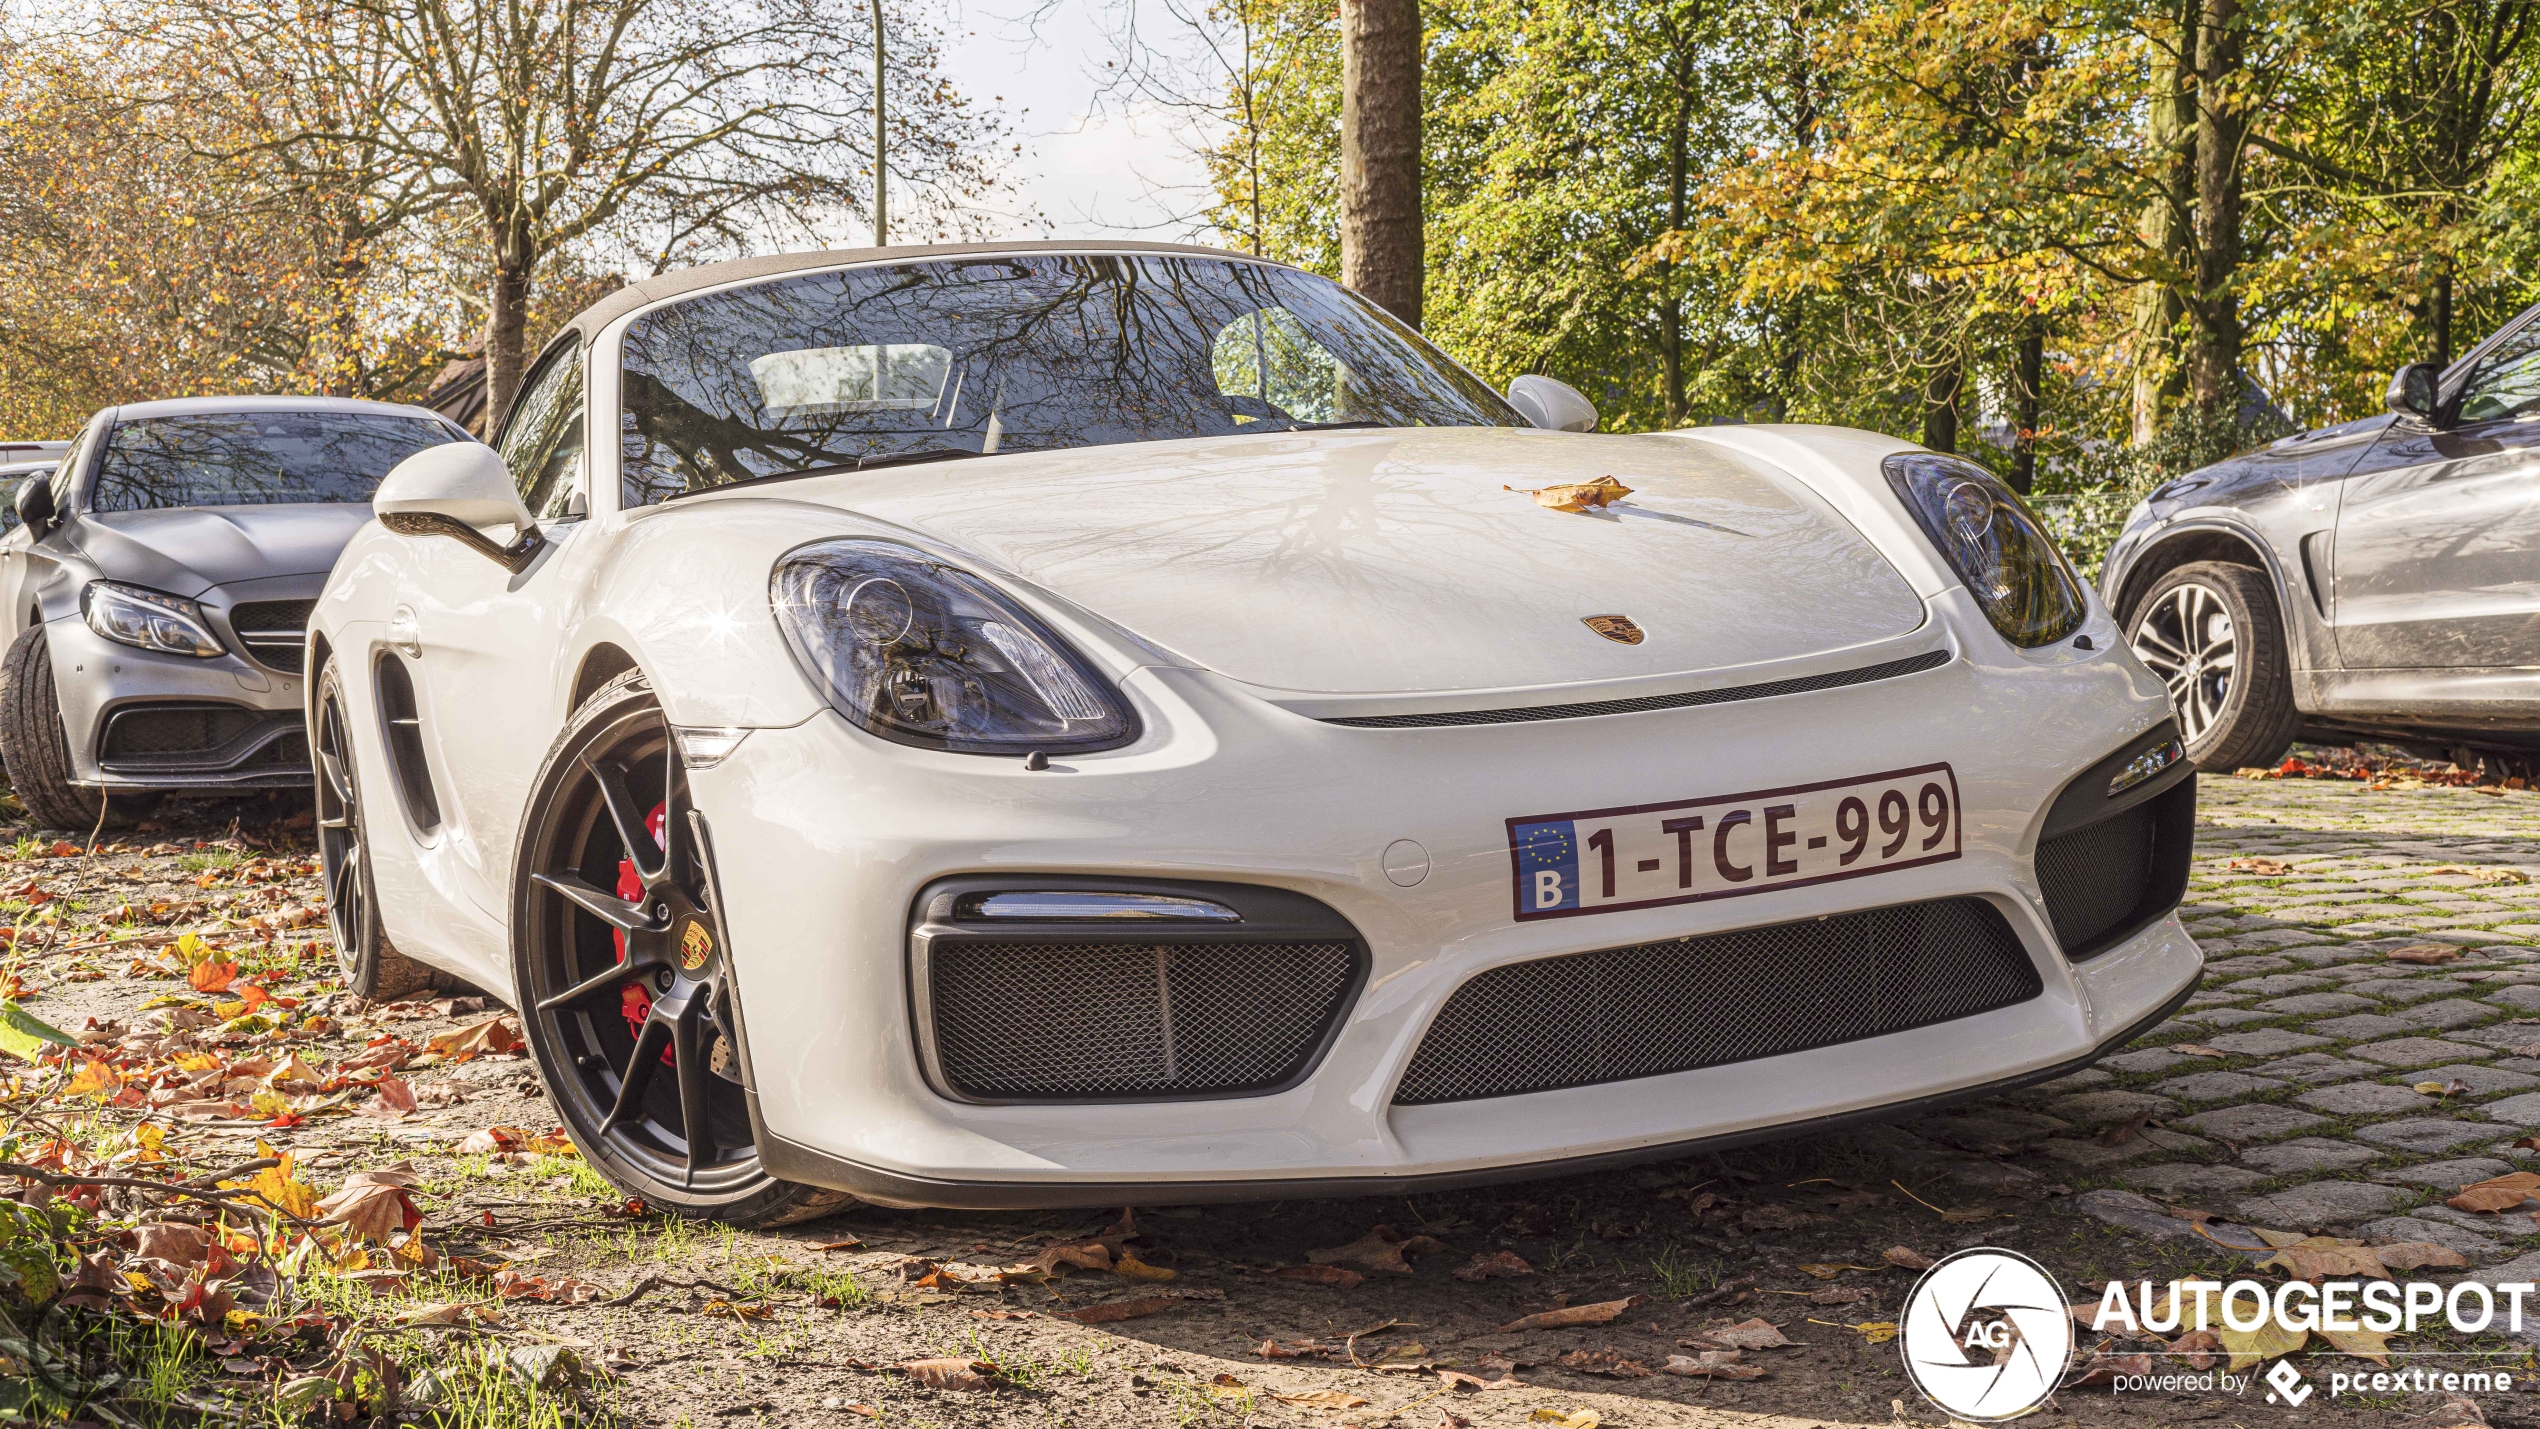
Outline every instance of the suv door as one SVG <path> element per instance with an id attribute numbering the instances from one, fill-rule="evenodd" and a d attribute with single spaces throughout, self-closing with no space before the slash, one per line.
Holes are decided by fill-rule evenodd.
<path id="1" fill-rule="evenodd" d="M 2490 669 L 2540 666 L 2540 313 L 2530 313 L 2476 357 L 2440 425 L 2400 420 L 2388 427 L 2346 484 L 2334 549 L 2334 611 L 2339 654 L 2345 669 Z"/>

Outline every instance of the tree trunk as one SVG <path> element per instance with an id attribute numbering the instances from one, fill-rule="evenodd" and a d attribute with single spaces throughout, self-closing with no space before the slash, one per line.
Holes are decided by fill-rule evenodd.
<path id="1" fill-rule="evenodd" d="M 1421 110 L 1423 39 L 1418 0 L 1342 0 L 1343 96 L 1340 203 L 1341 281 L 1416 328 L 1421 322 L 1425 248 L 1422 211 Z"/>
<path id="2" fill-rule="evenodd" d="M 1660 285 L 1659 314 L 1659 346 L 1662 363 L 1664 418 L 1667 428 L 1681 426 L 1687 418 L 1683 348 L 1683 301 L 1677 287 L 1676 265 L 1670 259 L 1657 264 L 1656 275 Z M 1668 232 L 1681 232 L 1686 226 L 1689 210 L 1689 141 L 1691 112 L 1695 98 L 1691 75 L 1680 49 L 1673 74 L 1677 94 L 1668 141 Z"/>
<path id="3" fill-rule="evenodd" d="M 2195 293 L 2190 306 L 2193 343 L 2188 366 L 2192 401 L 2204 412 L 2236 413 L 2239 407 L 2242 333 L 2234 284 L 2241 251 L 2243 150 L 2247 125 L 2239 99 L 2228 91 L 2239 81 L 2243 56 L 2242 18 L 2238 0 L 2203 0 L 2196 36 L 2197 183 Z"/>
<path id="4" fill-rule="evenodd" d="M 526 359 L 525 338 L 532 288 L 531 263 L 508 256 L 499 256 L 490 288 L 485 337 L 487 396 L 485 437 L 489 442 L 495 438 L 520 386 Z"/>
<path id="5" fill-rule="evenodd" d="M 2437 259 L 2441 266 L 2436 282 L 2433 298 L 2431 320 L 2433 343 L 2432 361 L 2439 367 L 2448 368 L 2452 361 L 2455 271 L 2448 256 Z"/>
<path id="6" fill-rule="evenodd" d="M 2014 394 L 2017 429 L 2015 437 L 2015 459 L 2010 485 L 2023 496 L 2033 493 L 2037 464 L 2037 435 L 2043 420 L 2042 394 L 2044 319 L 2031 317 L 2022 332 L 2017 351 Z"/>
<path id="7" fill-rule="evenodd" d="M 1959 403 L 1963 384 L 1963 366 L 1960 358 L 1954 355 L 1933 371 L 1925 386 L 1924 396 L 1922 444 L 1933 451 L 1956 452 L 1960 421 Z"/>
<path id="8" fill-rule="evenodd" d="M 2186 310 L 2182 291 L 2194 271 L 2194 221 L 2198 150 L 2193 92 L 2186 83 L 2192 65 L 2196 18 L 2195 0 L 2176 11 L 2177 37 L 2186 65 L 2164 54 L 2157 57 L 2151 74 L 2147 135 L 2155 155 L 2156 194 L 2146 202 L 2141 231 L 2153 273 L 2136 291 L 2135 323 L 2136 337 L 2133 439 L 2137 446 L 2150 442 L 2183 391 L 2184 367 L 2176 355 L 2178 332 Z"/>

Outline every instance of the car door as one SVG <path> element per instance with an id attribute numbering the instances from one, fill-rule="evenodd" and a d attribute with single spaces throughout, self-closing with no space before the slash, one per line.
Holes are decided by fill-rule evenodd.
<path id="1" fill-rule="evenodd" d="M 550 545 L 519 574 L 447 537 L 414 537 L 415 579 L 404 603 L 391 613 L 391 638 L 405 641 L 417 671 L 418 699 L 440 779 L 445 832 L 471 899 L 495 919 L 508 921 L 510 859 L 521 802 L 548 739 L 561 724 L 559 681 L 554 677 L 581 522 L 564 518 L 582 482 L 584 409 L 579 346 L 569 341 L 532 371 L 495 441 Z"/>
<path id="2" fill-rule="evenodd" d="M 47 552 L 36 550 L 33 536 L 15 516 L 13 503 L 0 541 L 0 651 L 31 625 L 30 616 L 42 578 L 52 572 L 54 564 Z M 102 416 L 81 433 L 50 476 L 58 512 L 67 505 L 72 480 L 92 451 L 92 439 L 108 425 Z M 58 527 L 58 515 L 56 531 L 47 537 L 47 545 L 68 540 Z M 14 485 L 7 495 L 14 502 Z"/>
<path id="3" fill-rule="evenodd" d="M 2345 669 L 2493 669 L 2540 666 L 2540 321 L 2528 317 L 2476 358 L 2448 408 L 2448 420 L 2432 425 L 2402 419 L 2388 427 L 2345 485 L 2333 556 L 2337 645 Z"/>

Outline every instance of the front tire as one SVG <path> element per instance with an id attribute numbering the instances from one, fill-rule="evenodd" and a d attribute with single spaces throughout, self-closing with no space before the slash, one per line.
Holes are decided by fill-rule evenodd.
<path id="1" fill-rule="evenodd" d="M 763 1169 L 739 1072 L 738 1026 L 726 950 L 689 811 L 685 771 L 672 744 L 670 728 L 641 672 L 628 671 L 593 694 L 574 715 L 550 752 L 526 810 L 514 885 L 513 968 L 529 1047 L 558 1113 L 589 1164 L 626 1193 L 672 1214 L 745 1226 L 783 1225 L 827 1215 L 851 1203 L 847 1194 L 779 1180 Z"/>
<path id="2" fill-rule="evenodd" d="M 311 741 L 314 769 L 314 812 L 328 922 L 348 989 L 368 1002 L 391 1001 L 419 992 L 455 985 L 453 980 L 398 952 L 385 933 L 371 870 L 372 862 L 353 744 L 351 714 L 338 661 L 331 656 L 321 670 L 317 690 L 318 726 Z"/>
<path id="3" fill-rule="evenodd" d="M 2284 756 L 2299 729 L 2300 713 L 2293 699 L 2285 627 L 2266 576 L 2249 566 L 2199 561 L 2175 568 L 2157 581 L 2128 617 L 2129 643 L 2134 652 L 2170 689 L 2189 757 L 2198 768 L 2212 773 L 2273 764 Z"/>
<path id="4" fill-rule="evenodd" d="M 41 827 L 82 833 L 99 827 L 124 827 L 145 815 L 157 802 L 156 796 L 112 796 L 74 784 L 67 734 L 60 708 L 44 627 L 38 624 L 19 634 L 0 661 L 0 763 L 20 804 Z"/>

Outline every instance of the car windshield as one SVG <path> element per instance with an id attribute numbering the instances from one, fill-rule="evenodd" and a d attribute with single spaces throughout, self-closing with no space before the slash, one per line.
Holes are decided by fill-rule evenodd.
<path id="1" fill-rule="evenodd" d="M 1375 307 L 1326 279 L 1270 265 L 1192 257 L 1063 254 L 908 263 L 811 274 L 701 296 L 649 314 L 631 326 L 623 346 L 623 499 L 629 508 L 743 479 L 882 459 L 1013 452 L 1334 426 L 1525 426 L 1501 396 Z"/>
<path id="2" fill-rule="evenodd" d="M 413 452 L 462 438 L 450 425 L 428 419 L 379 413 L 305 410 L 199 414 L 119 420 L 108 437 L 88 505 L 97 512 L 259 504 L 368 502 L 386 473 Z"/>

